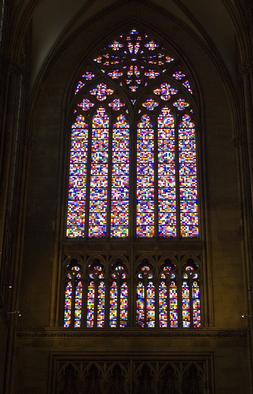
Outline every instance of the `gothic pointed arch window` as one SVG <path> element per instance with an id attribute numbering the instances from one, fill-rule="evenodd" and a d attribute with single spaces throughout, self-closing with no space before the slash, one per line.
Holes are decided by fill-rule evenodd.
<path id="1" fill-rule="evenodd" d="M 196 135 L 196 107 L 191 80 L 179 61 L 158 43 L 145 34 L 132 29 L 108 44 L 83 71 L 82 76 L 76 87 L 71 132 L 69 181 L 66 234 L 67 238 L 126 238 L 130 237 L 145 238 L 157 237 L 168 238 L 198 238 L 200 233 L 199 222 L 198 185 Z"/>
<path id="2" fill-rule="evenodd" d="M 105 242 L 123 242 L 126 247 L 131 245 L 132 254 L 128 258 L 128 266 L 121 262 L 85 264 L 79 269 L 82 280 L 81 321 L 72 317 L 73 313 L 79 315 L 74 306 L 76 286 L 71 269 L 65 272 L 65 302 L 64 327 L 110 328 L 125 328 L 130 326 L 153 328 L 201 327 L 199 266 L 174 264 L 171 259 L 164 259 L 163 263 L 157 266 L 148 260 L 139 261 L 137 243 L 142 240 L 147 245 L 161 241 L 171 245 L 176 242 L 200 242 L 200 223 L 198 149 L 198 105 L 193 81 L 187 68 L 173 50 L 167 50 L 160 42 L 149 35 L 132 28 L 113 39 L 87 61 L 74 91 L 72 118 L 70 130 L 68 184 L 66 211 L 66 241 L 74 245 L 96 241 L 105 253 L 105 260 L 111 260 Z"/>

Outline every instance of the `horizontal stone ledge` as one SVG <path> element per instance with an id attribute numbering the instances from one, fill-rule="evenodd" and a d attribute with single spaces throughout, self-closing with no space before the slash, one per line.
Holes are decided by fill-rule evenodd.
<path id="1" fill-rule="evenodd" d="M 70 337 L 74 338 L 85 337 L 138 337 L 194 337 L 246 337 L 247 333 L 247 329 L 215 329 L 211 328 L 195 329 L 139 329 L 132 328 L 116 329 L 103 329 L 105 328 L 97 329 L 82 329 L 59 329 L 48 328 L 44 329 L 26 329 L 17 331 L 17 336 L 31 338 L 29 337 L 61 338 Z"/>

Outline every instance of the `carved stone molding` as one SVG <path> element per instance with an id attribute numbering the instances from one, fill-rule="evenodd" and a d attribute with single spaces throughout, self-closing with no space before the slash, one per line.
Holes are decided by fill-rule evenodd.
<path id="1" fill-rule="evenodd" d="M 240 330 L 212 329 L 141 329 L 130 329 L 125 328 L 123 329 L 73 329 L 30 329 L 17 331 L 17 336 L 22 339 L 37 338 L 73 338 L 73 339 L 81 337 L 113 337 L 118 336 L 127 337 L 131 336 L 136 337 L 182 337 L 231 337 L 246 337 L 247 333 L 245 329 Z"/>
<path id="2" fill-rule="evenodd" d="M 136 357 L 130 354 L 125 356 L 112 355 L 111 357 L 92 357 L 91 359 L 76 356 L 66 359 L 67 355 L 57 356 L 52 356 L 51 394 L 75 394 L 73 393 L 102 394 L 106 393 L 115 394 L 121 393 L 128 394 L 209 394 L 213 393 L 212 376 L 212 359 L 211 355 L 180 355 L 166 354 L 161 357 L 154 355 L 145 355 Z"/>

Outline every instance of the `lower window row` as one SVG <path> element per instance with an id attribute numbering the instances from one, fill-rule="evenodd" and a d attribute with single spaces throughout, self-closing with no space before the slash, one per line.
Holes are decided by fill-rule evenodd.
<path id="1" fill-rule="evenodd" d="M 64 328 L 125 328 L 129 327 L 152 328 L 199 328 L 201 324 L 201 300 L 199 263 L 190 258 L 177 264 L 170 259 L 165 259 L 156 267 L 150 260 L 145 258 L 139 262 L 133 276 L 128 266 L 122 259 L 116 259 L 108 266 L 101 260 L 96 258 L 84 267 L 75 259 L 71 259 L 65 267 L 64 306 Z"/>

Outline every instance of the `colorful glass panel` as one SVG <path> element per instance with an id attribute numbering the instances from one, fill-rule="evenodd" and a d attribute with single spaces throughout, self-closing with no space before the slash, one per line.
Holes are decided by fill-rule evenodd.
<path id="1" fill-rule="evenodd" d="M 170 84 L 166 83 L 162 83 L 160 88 L 154 90 L 154 94 L 159 95 L 163 101 L 169 101 L 172 95 L 174 95 L 178 93 L 178 90 L 172 87 Z"/>
<path id="2" fill-rule="evenodd" d="M 190 105 L 186 100 L 182 99 L 178 99 L 177 101 L 173 103 L 173 106 L 177 108 L 180 112 L 181 111 L 185 109 Z"/>
<path id="3" fill-rule="evenodd" d="M 107 105 L 113 109 L 113 110 L 118 111 L 123 107 L 126 105 L 122 102 L 121 101 L 120 99 L 115 99 Z"/>
<path id="4" fill-rule="evenodd" d="M 87 328 L 98 327 L 104 327 L 105 321 L 105 293 L 106 291 L 105 286 L 104 273 L 103 266 L 99 263 L 95 263 L 89 267 L 89 279 L 87 297 Z"/>
<path id="5" fill-rule="evenodd" d="M 64 326 L 65 328 L 69 328 L 71 326 L 72 308 L 72 295 L 73 297 L 72 280 L 71 275 L 69 272 L 67 275 L 67 281 L 65 289 L 65 293 L 64 314 Z"/>
<path id="6" fill-rule="evenodd" d="M 139 124 L 138 123 L 137 138 L 137 176 L 136 185 L 137 201 L 136 218 L 137 222 L 136 227 L 136 235 L 142 237 L 154 237 L 154 130 L 148 115 L 143 115 Z"/>
<path id="7" fill-rule="evenodd" d="M 175 79 L 180 81 L 184 79 L 186 76 L 182 71 L 175 71 L 173 74 L 173 76 Z"/>
<path id="8" fill-rule="evenodd" d="M 87 163 L 88 141 L 88 126 L 85 122 L 84 116 L 79 115 L 72 127 L 71 134 L 70 155 L 69 178 L 68 204 L 67 219 L 67 229 L 66 234 L 68 238 L 84 237 L 85 217 L 86 184 L 87 182 Z"/>
<path id="9" fill-rule="evenodd" d="M 191 324 L 190 304 L 190 291 L 188 281 L 184 279 L 182 285 L 182 316 L 183 328 L 189 328 Z"/>
<path id="10" fill-rule="evenodd" d="M 148 99 L 141 105 L 148 110 L 153 111 L 158 105 L 159 107 L 159 103 L 152 99 Z"/>
<path id="11" fill-rule="evenodd" d="M 128 290 L 126 270 L 122 265 L 117 265 L 113 270 L 112 275 L 112 281 L 110 289 L 110 327 L 118 327 L 123 328 L 127 326 L 128 318 Z"/>
<path id="12" fill-rule="evenodd" d="M 182 313 L 183 327 L 188 327 L 192 326 L 194 328 L 199 328 L 201 325 L 201 309 L 199 279 L 196 265 L 190 262 L 185 266 L 183 275 L 182 296 Z"/>
<path id="13" fill-rule="evenodd" d="M 183 237 L 197 237 L 199 234 L 198 200 L 197 168 L 196 145 L 196 133 L 195 126 L 189 115 L 183 115 L 182 121 L 179 125 L 178 135 L 179 155 L 179 177 L 180 199 L 180 235 Z"/>
<path id="14" fill-rule="evenodd" d="M 177 225 L 176 202 L 176 175 L 175 160 L 175 130 L 174 119 L 170 111 L 167 107 L 164 107 L 158 117 L 158 235 L 164 237 L 175 237 L 177 234 L 177 230 L 176 223 Z"/>
<path id="15" fill-rule="evenodd" d="M 165 54 L 165 50 L 159 43 L 154 40 L 149 38 L 147 34 L 140 33 L 135 29 L 129 30 L 129 32 L 122 34 L 116 39 L 104 48 L 100 55 L 95 58 L 94 60 L 99 66 L 102 72 L 106 73 L 111 79 L 119 81 L 121 86 L 127 87 L 131 94 L 135 94 L 141 86 L 146 86 L 150 80 L 157 78 L 161 75 L 161 67 L 163 72 L 167 71 L 168 64 L 174 61 L 173 57 Z"/>
<path id="16" fill-rule="evenodd" d="M 91 109 L 94 105 L 94 103 L 93 103 L 89 100 L 87 99 L 83 99 L 81 103 L 78 104 L 78 108 L 79 106 L 83 111 L 87 111 Z"/>
<path id="17" fill-rule="evenodd" d="M 82 309 L 82 301 L 83 289 L 81 273 L 79 266 L 68 266 L 67 268 L 66 279 L 64 308 L 64 327 L 66 328 L 74 326 L 76 328 L 81 327 Z"/>
<path id="18" fill-rule="evenodd" d="M 184 83 L 183 81 L 183 85 L 192 95 L 193 93 L 193 92 L 191 84 L 187 79 Z"/>
<path id="19" fill-rule="evenodd" d="M 108 162 L 109 140 L 109 118 L 103 108 L 99 108 L 92 121 L 92 133 L 91 156 L 90 194 L 89 211 L 89 237 L 102 237 L 106 235 L 107 217 L 107 212 L 108 208 L 107 204 L 108 196 Z"/>
<path id="20" fill-rule="evenodd" d="M 113 126 L 112 149 L 112 170 L 111 193 L 111 237 L 127 237 L 129 229 L 129 148 L 129 126 L 124 115 L 120 115 L 117 119 L 116 123 Z"/>
<path id="21" fill-rule="evenodd" d="M 192 284 L 192 297 L 193 321 L 193 327 L 195 328 L 199 328 L 201 325 L 201 316 L 200 293 L 200 289 L 199 284 L 197 280 L 194 280 Z"/>
<path id="22" fill-rule="evenodd" d="M 75 305 L 74 322 L 74 326 L 75 328 L 79 328 L 81 327 L 82 309 L 82 305 L 83 287 L 81 277 L 81 276 L 82 275 L 78 274 L 76 279 L 77 281 L 77 283 L 75 291 Z"/>
<path id="23" fill-rule="evenodd" d="M 161 270 L 160 278 L 159 291 L 159 326 L 163 328 L 169 327 L 174 328 L 178 327 L 178 302 L 177 287 L 175 271 L 175 267 L 172 263 L 168 263 L 163 266 Z"/>
<path id="24" fill-rule="evenodd" d="M 114 91 L 113 90 L 108 88 L 106 84 L 102 83 L 100 84 L 98 84 L 97 87 L 91 90 L 90 89 L 90 94 L 96 96 L 96 97 L 98 101 L 102 101 L 106 100 L 107 96 L 108 96 L 112 95 Z"/>
<path id="25" fill-rule="evenodd" d="M 136 304 L 136 325 L 143 328 L 146 327 L 150 328 L 155 327 L 155 289 L 152 269 L 150 265 L 142 265 L 137 274 Z"/>

